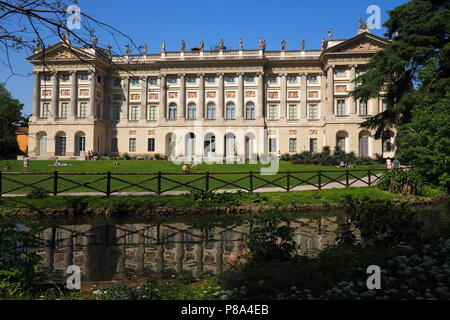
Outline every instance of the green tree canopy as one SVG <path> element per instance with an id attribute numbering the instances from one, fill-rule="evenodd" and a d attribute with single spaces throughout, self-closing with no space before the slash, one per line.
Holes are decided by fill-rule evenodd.
<path id="1" fill-rule="evenodd" d="M 10 92 L 5 88 L 4 84 L 0 83 L 0 157 L 6 158 L 14 156 L 19 152 L 17 141 L 15 135 L 15 131 L 18 125 L 24 121 L 21 112 L 24 105 L 18 100 L 13 98 Z"/>

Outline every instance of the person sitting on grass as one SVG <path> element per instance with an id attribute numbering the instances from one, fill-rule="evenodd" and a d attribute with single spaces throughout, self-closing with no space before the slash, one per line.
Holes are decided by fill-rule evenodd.
<path id="1" fill-rule="evenodd" d="M 182 169 L 183 173 L 187 174 L 188 172 L 189 174 L 189 166 L 185 164 L 182 166 Z"/>
<path id="2" fill-rule="evenodd" d="M 5 171 L 7 172 L 11 172 L 11 167 L 8 162 L 5 166 Z"/>

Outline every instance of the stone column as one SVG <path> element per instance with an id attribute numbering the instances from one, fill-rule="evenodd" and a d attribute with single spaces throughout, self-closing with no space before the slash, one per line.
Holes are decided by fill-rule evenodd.
<path id="1" fill-rule="evenodd" d="M 263 73 L 259 73 L 258 76 L 258 86 L 257 95 L 256 114 L 256 118 L 262 118 L 264 114 L 264 75 Z"/>
<path id="2" fill-rule="evenodd" d="M 118 228 L 116 236 L 117 236 L 117 245 L 118 251 L 117 266 L 116 271 L 121 275 L 123 275 L 125 271 L 126 259 L 126 232 L 122 229 Z"/>
<path id="3" fill-rule="evenodd" d="M 302 119 L 306 119 L 307 117 L 307 74 L 305 73 L 300 73 L 300 83 L 301 87 L 300 92 L 300 118 Z"/>
<path id="4" fill-rule="evenodd" d="M 161 225 L 157 225 L 157 234 L 156 255 L 156 272 L 161 274 L 164 270 L 164 244 L 162 240 L 162 236 L 164 235 L 164 229 Z"/>
<path id="5" fill-rule="evenodd" d="M 199 93 L 198 101 L 199 105 L 198 108 L 198 112 L 197 119 L 199 120 L 203 120 L 205 117 L 205 95 L 205 91 L 204 74 L 199 74 Z"/>
<path id="6" fill-rule="evenodd" d="M 40 106 L 41 88 L 41 84 L 40 86 L 41 80 L 40 73 L 38 72 L 34 72 L 34 78 L 33 97 L 32 112 L 34 117 L 39 117 L 40 115 Z"/>
<path id="7" fill-rule="evenodd" d="M 204 254 L 204 235 L 202 231 L 200 230 L 196 230 L 196 231 L 192 233 L 197 236 L 195 240 L 195 242 L 196 242 L 194 251 L 195 257 L 195 266 L 194 270 L 193 275 L 197 277 L 198 276 L 204 271 L 204 266 L 203 262 Z"/>
<path id="8" fill-rule="evenodd" d="M 219 232 L 217 236 L 218 236 L 218 240 L 216 243 L 216 254 L 215 258 L 216 266 L 216 272 L 219 274 L 223 272 L 223 266 L 224 256 L 223 258 L 224 250 L 224 234 L 223 232 Z"/>
<path id="9" fill-rule="evenodd" d="M 94 117 L 94 119 L 96 115 L 95 111 L 96 101 L 96 72 L 94 71 L 91 72 L 90 93 L 90 100 L 88 113 L 88 117 Z"/>
<path id="10" fill-rule="evenodd" d="M 128 76 L 123 79 L 123 96 L 121 118 L 123 120 L 128 120 L 129 104 L 129 78 Z"/>
<path id="11" fill-rule="evenodd" d="M 111 85 L 111 77 L 105 75 L 103 79 L 103 88 L 104 92 L 103 97 L 103 119 L 111 120 L 111 114 L 113 103 L 112 104 Z"/>
<path id="12" fill-rule="evenodd" d="M 224 117 L 224 74 L 222 73 L 218 73 L 218 102 L 217 115 L 217 119 L 223 119 Z"/>
<path id="13" fill-rule="evenodd" d="M 59 81 L 58 74 L 56 71 L 52 76 L 52 94 L 51 109 L 50 107 L 51 113 L 51 118 L 52 116 L 54 120 L 58 117 L 59 93 Z"/>
<path id="14" fill-rule="evenodd" d="M 335 115 L 334 108 L 334 74 L 333 70 L 334 66 L 330 65 L 326 68 L 328 68 L 327 73 L 327 114 L 331 115 Z"/>
<path id="15" fill-rule="evenodd" d="M 78 84 L 77 73 L 76 71 L 72 71 L 71 74 L 71 100 L 70 107 L 71 105 L 70 114 L 71 116 L 75 117 L 77 116 L 77 112 L 78 94 Z"/>
<path id="16" fill-rule="evenodd" d="M 138 237 L 137 256 L 137 261 L 136 270 L 139 275 L 143 275 L 145 271 L 145 243 L 144 230 L 142 230 L 138 232 Z"/>
<path id="17" fill-rule="evenodd" d="M 353 98 L 349 96 L 349 100 L 348 98 L 349 104 L 349 114 L 352 115 L 358 114 L 357 107 L 357 103 Z M 356 65 L 352 64 L 351 66 L 350 64 L 350 81 L 353 81 L 356 77 Z M 349 91 L 353 91 L 354 87 L 355 89 L 355 84 L 354 82 L 350 82 L 349 87 Z"/>
<path id="18" fill-rule="evenodd" d="M 166 102 L 167 95 L 166 92 L 166 79 L 165 75 L 161 75 L 160 77 L 160 81 L 159 106 L 159 118 L 162 120 L 166 118 L 166 107 L 167 109 Z"/>
<path id="19" fill-rule="evenodd" d="M 287 74 L 281 74 L 280 77 L 281 81 L 280 86 L 280 120 L 284 121 L 287 117 Z"/>
<path id="20" fill-rule="evenodd" d="M 175 256 L 176 264 L 176 271 L 179 272 L 183 270 L 183 260 L 185 255 L 184 248 L 185 241 L 184 238 L 184 232 L 178 231 L 178 232 L 175 237 L 176 245 L 176 258 Z"/>
<path id="21" fill-rule="evenodd" d="M 186 99 L 185 80 L 185 74 L 181 74 L 179 75 L 180 79 L 180 87 L 179 92 L 180 98 L 179 98 L 178 117 L 180 119 L 185 119 L 186 103 Z"/>
<path id="22" fill-rule="evenodd" d="M 242 119 L 243 115 L 244 103 L 244 81 L 243 76 L 244 78 L 244 73 L 238 73 L 238 103 L 237 103 L 235 115 L 236 119 Z"/>
<path id="23" fill-rule="evenodd" d="M 326 77 L 325 73 L 320 73 L 319 76 L 321 77 L 320 80 L 320 93 L 321 101 L 319 110 L 319 114 L 321 118 L 325 118 L 327 114 L 326 113 L 326 93 L 327 95 L 326 86 Z"/>
<path id="24" fill-rule="evenodd" d="M 145 121 L 147 117 L 147 113 L 146 111 L 148 98 L 147 95 L 147 87 L 148 81 L 146 76 L 145 76 L 141 78 L 141 113 L 140 118 Z"/>
<path id="25" fill-rule="evenodd" d="M 72 231 L 68 231 L 66 232 L 67 240 L 66 238 L 64 242 L 65 250 L 65 267 L 67 270 L 67 267 L 73 264 L 73 253 L 74 249 L 73 240 L 73 233 Z"/>

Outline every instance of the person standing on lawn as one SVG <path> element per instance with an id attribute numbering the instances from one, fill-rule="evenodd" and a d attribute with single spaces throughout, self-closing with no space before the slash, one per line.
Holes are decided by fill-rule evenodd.
<path id="1" fill-rule="evenodd" d="M 25 172 L 26 172 L 29 166 L 29 164 L 30 160 L 28 156 L 25 156 L 23 159 L 23 167 Z"/>

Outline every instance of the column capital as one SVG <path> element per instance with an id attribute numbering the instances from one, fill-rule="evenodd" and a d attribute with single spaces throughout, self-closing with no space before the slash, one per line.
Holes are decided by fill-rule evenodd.
<path id="1" fill-rule="evenodd" d="M 306 76 L 309 74 L 306 72 L 301 72 L 300 71 L 299 76 Z"/>
<path id="2" fill-rule="evenodd" d="M 356 64 L 349 64 L 350 69 L 351 68 L 355 68 L 359 66 Z"/>
<path id="3" fill-rule="evenodd" d="M 185 77 L 186 75 L 186 73 L 179 73 L 178 76 L 181 77 Z"/>
<path id="4" fill-rule="evenodd" d="M 206 76 L 205 75 L 205 73 L 197 73 L 197 76 L 202 77 Z"/>
<path id="5" fill-rule="evenodd" d="M 158 74 L 158 79 L 161 79 L 166 77 L 168 75 L 164 74 L 160 74 L 159 76 Z"/>
<path id="6" fill-rule="evenodd" d="M 224 72 L 219 72 L 218 71 L 217 76 L 221 77 L 219 76 L 224 76 Z"/>
<path id="7" fill-rule="evenodd" d="M 287 73 L 279 73 L 278 76 L 283 77 L 287 77 Z"/>
<path id="8" fill-rule="evenodd" d="M 239 76 L 243 76 L 246 74 L 243 72 L 237 72 L 236 74 Z"/>

